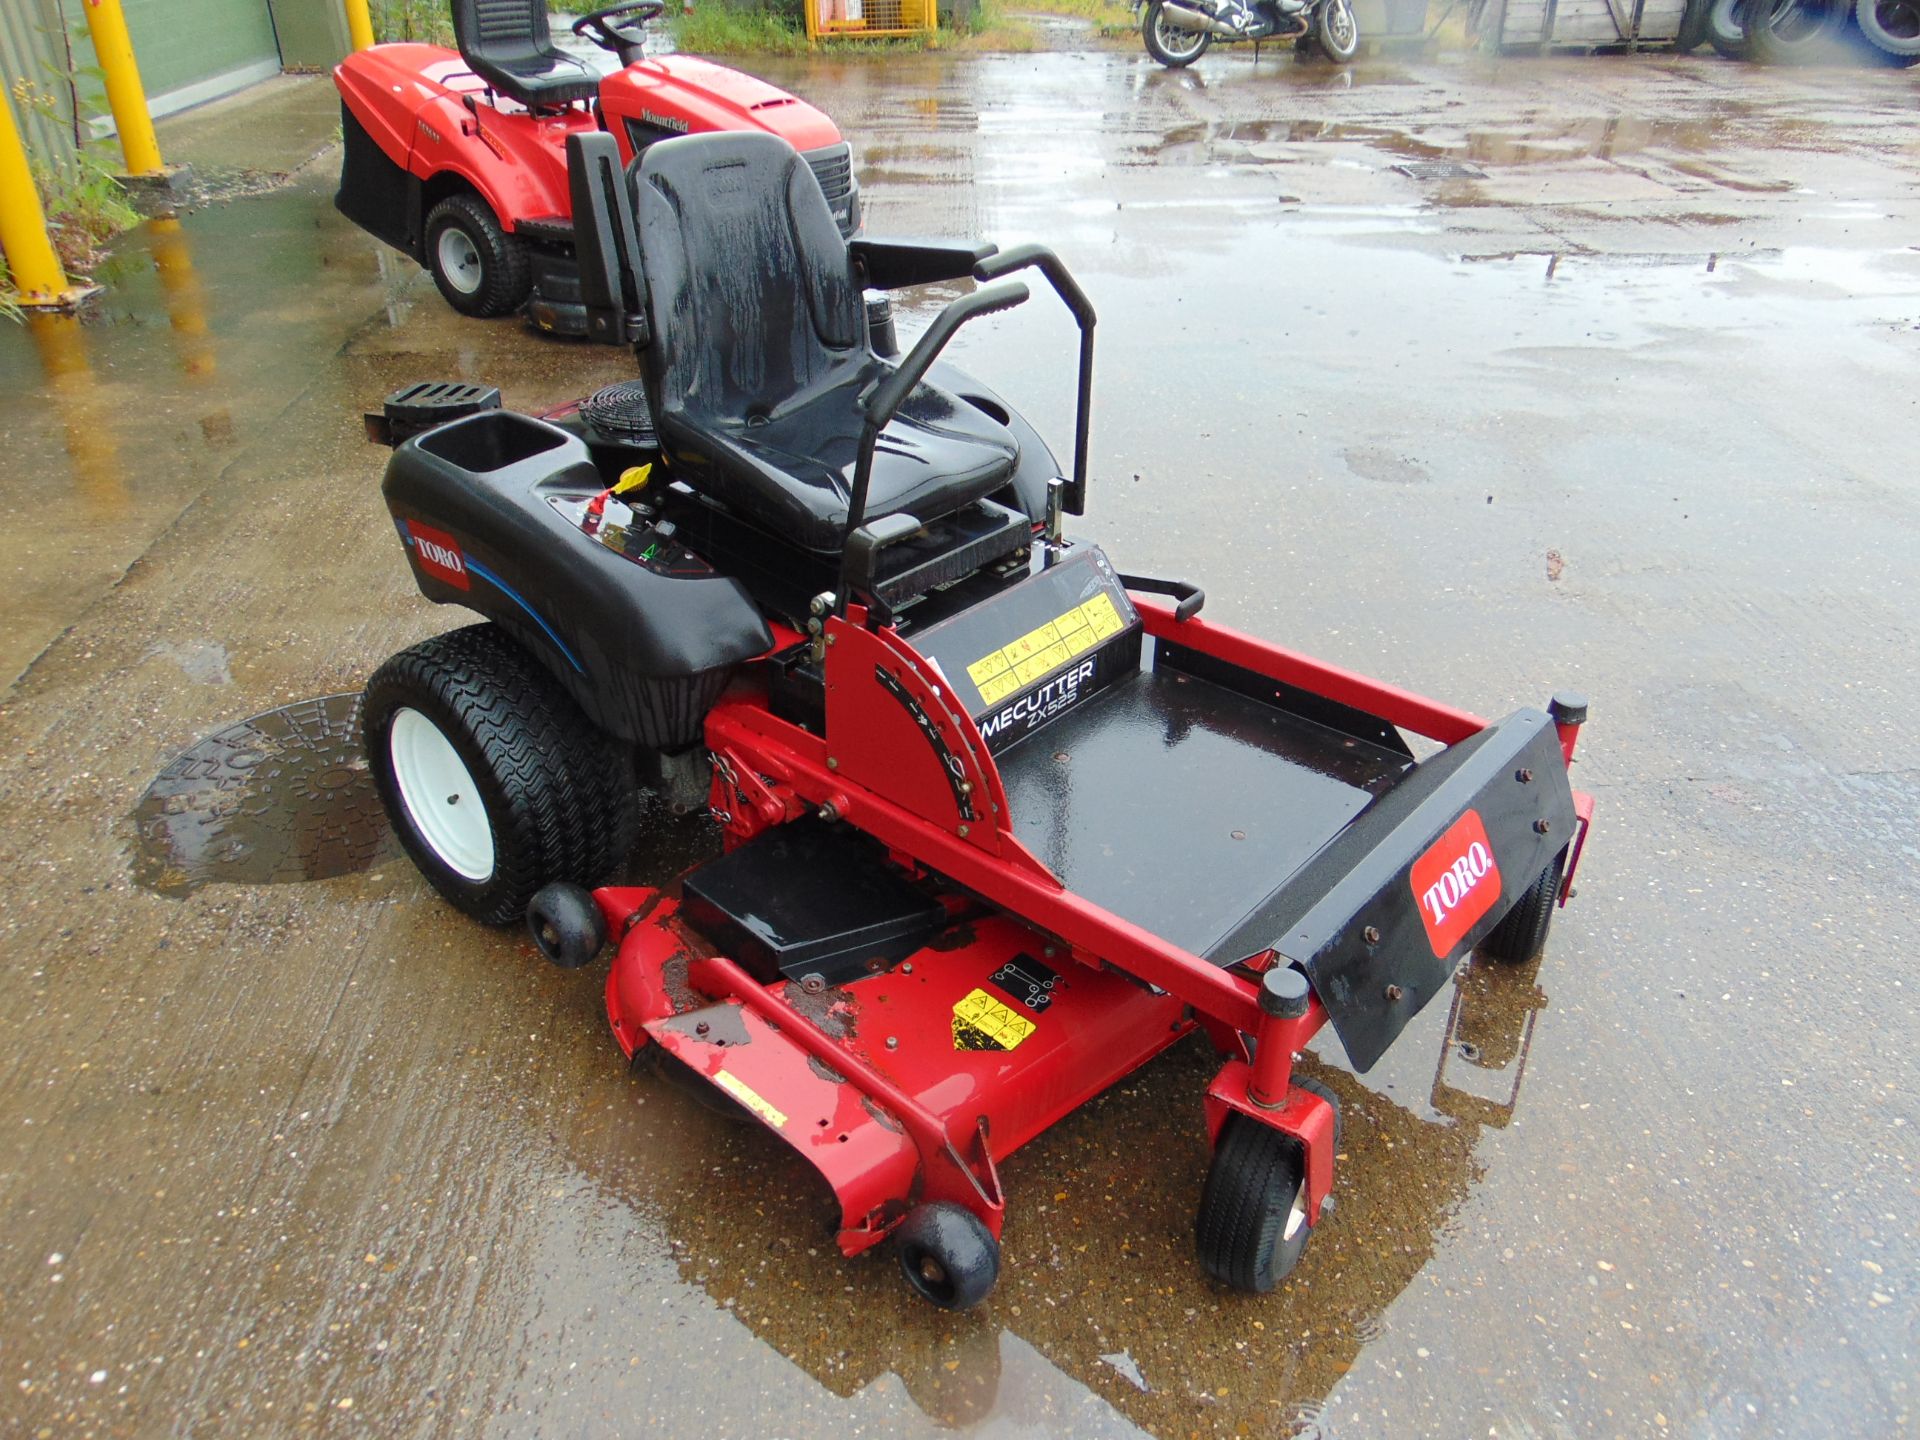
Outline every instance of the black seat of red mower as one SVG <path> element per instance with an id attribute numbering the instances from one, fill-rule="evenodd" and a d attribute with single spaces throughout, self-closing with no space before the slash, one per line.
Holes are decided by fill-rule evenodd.
<path id="1" fill-rule="evenodd" d="M 575 101 L 595 99 L 600 78 L 589 64 L 554 47 L 544 0 L 453 0 L 453 21 L 457 47 L 467 64 L 489 87 L 533 109 L 564 106 Z"/>
<path id="2" fill-rule="evenodd" d="M 870 348 L 863 296 L 848 249 L 809 164 L 782 139 L 761 133 L 694 136 L 657 143 L 644 151 L 634 182 L 651 326 L 641 357 L 661 442 L 677 473 L 704 493 L 812 551 L 838 551 L 843 542 L 863 415 L 859 397 L 892 368 Z M 1018 446 L 1008 428 L 965 401 L 924 382 L 914 389 L 876 443 L 866 520 L 904 512 L 931 522 L 985 497 L 1009 481 L 1018 457 Z"/>

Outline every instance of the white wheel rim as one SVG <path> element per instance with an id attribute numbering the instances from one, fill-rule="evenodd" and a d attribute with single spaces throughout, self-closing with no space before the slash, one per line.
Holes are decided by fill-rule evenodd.
<path id="1" fill-rule="evenodd" d="M 453 745 L 431 720 L 409 707 L 396 711 L 388 735 L 389 756 L 395 781 L 416 834 L 442 863 L 468 881 L 483 882 L 492 875 L 496 861 L 492 829 L 476 783 Z"/>
<path id="2" fill-rule="evenodd" d="M 1347 0 L 1329 0 L 1333 7 L 1330 28 L 1336 44 L 1343 52 L 1352 44 L 1354 37 L 1354 21 Z"/>
<path id="3" fill-rule="evenodd" d="M 1307 1222 L 1307 1211 L 1305 1198 L 1306 1188 L 1304 1180 L 1294 1193 L 1287 1218 L 1283 1227 L 1283 1240 L 1290 1242 Z"/>
<path id="4" fill-rule="evenodd" d="M 437 257 L 440 269 L 450 285 L 463 295 L 473 294 L 479 289 L 483 276 L 483 266 L 479 251 L 465 231 L 456 225 L 449 225 L 441 232 L 437 245 Z"/>
<path id="5" fill-rule="evenodd" d="M 1204 38 L 1204 32 L 1183 29 L 1167 22 L 1164 9 L 1156 15 L 1155 22 L 1156 37 L 1164 50 L 1171 56 L 1183 58 L 1198 51 Z"/>

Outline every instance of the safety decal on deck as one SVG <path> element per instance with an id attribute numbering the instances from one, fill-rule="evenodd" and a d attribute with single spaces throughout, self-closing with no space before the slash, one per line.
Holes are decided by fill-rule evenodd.
<path id="1" fill-rule="evenodd" d="M 980 988 L 976 988 L 954 1005 L 952 1027 L 955 1050 L 1013 1050 L 1038 1027 Z"/>
<path id="2" fill-rule="evenodd" d="M 784 1128 L 788 1117 L 736 1076 L 722 1069 L 712 1076 L 717 1085 L 734 1099 L 765 1122 L 775 1128 Z"/>
<path id="3" fill-rule="evenodd" d="M 967 672 L 985 703 L 990 705 L 1032 685 L 1123 629 L 1125 624 L 1109 593 L 1103 590 L 1084 603 L 1070 608 L 1059 616 L 985 656 L 968 666 Z"/>

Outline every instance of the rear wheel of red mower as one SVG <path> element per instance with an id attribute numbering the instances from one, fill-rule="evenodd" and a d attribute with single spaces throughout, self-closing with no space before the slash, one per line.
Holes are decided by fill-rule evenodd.
<path id="1" fill-rule="evenodd" d="M 392 657 L 370 678 L 363 702 L 363 733 L 376 790 L 403 847 L 436 890 L 458 909 L 484 924 L 505 925 L 524 917 L 536 891 L 557 880 L 591 885 L 605 878 L 633 845 L 637 820 L 636 785 L 628 752 L 596 729 L 537 659 L 494 625 L 481 624 L 436 636 Z"/>
<path id="2" fill-rule="evenodd" d="M 1563 849 L 1539 875 L 1525 894 L 1479 945 L 1478 951 L 1489 958 L 1511 964 L 1523 964 L 1536 958 L 1543 952 L 1556 906 L 1567 855 Z"/>
<path id="3" fill-rule="evenodd" d="M 1197 1247 L 1201 1263 L 1212 1277 L 1240 1291 L 1268 1293 L 1292 1271 L 1305 1251 L 1309 1237 L 1304 1153 L 1297 1141 L 1245 1115 L 1233 1114 L 1223 1124 L 1204 1188 L 1196 1225 Z"/>
<path id="4" fill-rule="evenodd" d="M 931 1303 L 946 1310 L 964 1310 L 984 1300 L 997 1281 L 1001 1249 L 983 1222 L 964 1207 L 948 1202 L 935 1202 L 915 1207 L 904 1219 L 896 1234 L 900 1262 L 909 1285 Z"/>
<path id="5" fill-rule="evenodd" d="M 506 233 L 486 203 L 474 195 L 462 193 L 443 200 L 429 213 L 425 233 L 425 252 L 430 270 L 445 300 L 463 315 L 486 318 L 512 313 L 525 303 L 531 288 L 531 269 L 525 246 L 518 237 Z"/>

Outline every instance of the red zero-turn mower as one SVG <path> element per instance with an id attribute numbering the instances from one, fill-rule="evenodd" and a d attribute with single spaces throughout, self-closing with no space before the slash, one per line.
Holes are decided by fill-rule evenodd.
<path id="1" fill-rule="evenodd" d="M 424 384 L 390 398 L 382 423 L 398 443 L 383 489 L 425 597 L 478 610 L 489 622 L 415 645 L 375 673 L 363 707 L 372 772 L 402 841 L 437 889 L 471 916 L 501 924 L 525 911 L 541 951 L 573 967 L 617 940 L 606 1001 L 621 1050 L 705 1083 L 799 1152 L 833 1187 L 848 1256 L 896 1235 L 908 1281 L 936 1305 L 971 1306 L 995 1283 L 1004 1200 L 996 1166 L 1010 1153 L 1198 1027 L 1224 1057 L 1203 1105 L 1213 1152 L 1196 1226 L 1202 1264 L 1227 1285 L 1264 1292 L 1286 1275 L 1331 1207 L 1338 1119 L 1332 1095 L 1293 1072 L 1294 1056 L 1328 1023 L 1357 1069 L 1368 1069 L 1474 948 L 1514 962 L 1536 957 L 1577 862 L 1591 811 L 1567 780 L 1585 703 L 1568 695 L 1493 723 L 1206 622 L 1196 586 L 1126 574 L 1060 524 L 1085 503 L 1093 308 L 1050 250 L 843 238 L 802 157 L 776 137 L 729 135 L 664 141 L 644 154 L 631 187 L 593 186 L 581 261 L 592 290 L 625 303 L 658 439 L 608 437 L 582 406 L 545 421 L 499 409 L 497 390 Z M 1025 302 L 1024 269 L 1044 277 L 1079 322 L 1078 413 L 1071 479 L 1003 400 L 936 356 L 964 322 Z M 665 888 L 584 888 L 620 863 L 634 835 L 638 782 L 712 811 L 725 851 Z M 903 359 L 862 291 L 968 279 L 991 282 L 946 306 Z M 611 138 L 589 137 L 582 163 L 617 177 Z M 1403 732 L 1438 743 L 1417 760 Z"/>
<path id="2" fill-rule="evenodd" d="M 382 44 L 349 56 L 333 73 L 342 98 L 344 155 L 337 206 L 349 219 L 430 269 L 445 300 L 468 316 L 499 316 L 522 309 L 544 331 L 624 343 L 622 335 L 594 333 L 588 325 L 591 297 L 582 294 L 573 224 L 578 177 L 569 171 L 567 141 L 574 135 L 609 132 L 626 164 L 658 139 L 713 130 L 778 134 L 803 153 L 843 234 L 856 232 L 861 212 L 849 145 L 823 112 L 756 78 L 692 56 L 644 57 L 641 26 L 663 12 L 658 0 L 633 0 L 578 17 L 571 30 L 616 55 L 622 68 L 604 76 L 554 45 L 543 0 L 453 0 L 453 24 L 459 52 L 424 44 Z"/>

